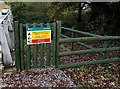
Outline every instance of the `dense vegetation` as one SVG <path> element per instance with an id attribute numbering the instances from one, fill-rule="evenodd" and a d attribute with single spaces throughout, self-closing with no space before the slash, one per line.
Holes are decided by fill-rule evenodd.
<path id="1" fill-rule="evenodd" d="M 114 3 L 108 2 L 90 2 L 92 3 L 84 2 L 85 3 L 79 2 L 66 2 L 58 3 L 52 2 L 54 3 L 42 2 L 38 3 L 38 2 L 31 3 L 15 2 L 11 2 L 13 3 L 8 3 L 11 7 L 14 17 L 15 20 L 19 20 L 19 22 L 26 23 L 26 22 L 33 23 L 47 22 L 51 22 L 59 20 L 63 21 L 62 22 L 63 26 L 72 28 L 85 31 L 96 33 L 102 35 L 120 35 L 119 31 L 120 27 L 119 22 L 120 24 L 120 10 L 119 5 L 120 7 L 120 2 L 112 2 Z"/>

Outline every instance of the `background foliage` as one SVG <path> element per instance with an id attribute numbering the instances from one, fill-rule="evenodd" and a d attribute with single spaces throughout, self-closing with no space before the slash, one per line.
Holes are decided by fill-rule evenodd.
<path id="1" fill-rule="evenodd" d="M 102 35 L 120 35 L 119 28 L 120 30 L 120 7 L 120 2 L 90 2 L 92 3 L 84 2 L 64 2 L 58 3 L 52 2 L 54 3 L 42 2 L 27 3 L 21 2 L 9 2 L 8 5 L 10 5 L 13 13 L 14 17 L 15 20 L 19 20 L 19 22 L 26 23 L 30 22 L 28 23 L 52 22 L 57 20 L 61 20 L 63 26 L 80 30 L 85 31 L 86 31 Z"/>

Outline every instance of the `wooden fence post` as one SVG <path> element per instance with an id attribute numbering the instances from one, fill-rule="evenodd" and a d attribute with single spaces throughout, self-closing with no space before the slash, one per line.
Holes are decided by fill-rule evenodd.
<path id="1" fill-rule="evenodd" d="M 61 34 L 61 21 L 57 21 L 57 25 L 56 34 L 56 66 L 57 68 L 59 64 L 60 66 L 60 58 L 58 54 L 59 54 L 60 50 L 60 46 L 59 41 Z"/>
<path id="2" fill-rule="evenodd" d="M 16 67 L 18 72 L 21 71 L 20 57 L 20 54 L 19 56 L 20 52 L 20 48 L 19 35 L 19 27 L 18 29 L 19 25 L 18 27 L 18 21 L 15 21 L 15 25 L 14 23 L 15 27 L 15 55 Z"/>

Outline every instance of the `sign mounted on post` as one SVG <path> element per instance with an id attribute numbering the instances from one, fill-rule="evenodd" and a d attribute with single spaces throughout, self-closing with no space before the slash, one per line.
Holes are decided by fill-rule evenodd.
<path id="1" fill-rule="evenodd" d="M 27 44 L 35 44 L 46 43 L 50 43 L 51 41 L 51 27 L 29 27 L 31 28 L 27 28 Z"/>

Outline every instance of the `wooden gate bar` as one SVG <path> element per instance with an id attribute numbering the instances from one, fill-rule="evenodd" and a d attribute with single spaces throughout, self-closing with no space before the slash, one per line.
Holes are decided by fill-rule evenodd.
<path id="1" fill-rule="evenodd" d="M 102 37 L 102 36 L 90 33 L 77 30 L 75 30 L 70 28 L 62 27 L 62 29 L 74 32 L 86 35 L 94 37 Z"/>
<path id="2" fill-rule="evenodd" d="M 97 49 L 95 48 L 94 48 L 85 44 L 81 42 L 78 42 L 76 43 L 87 48 L 92 49 Z M 71 38 L 67 36 L 62 34 L 61 36 L 65 37 L 66 38 Z M 98 52 L 102 55 L 104 55 L 104 53 Z"/>
<path id="3" fill-rule="evenodd" d="M 105 37 L 87 37 L 73 38 L 69 38 L 63 39 L 59 39 L 59 43 L 64 42 L 64 43 L 69 42 L 73 42 L 86 41 L 93 41 L 106 40 L 113 40 L 114 39 L 115 40 L 120 39 L 120 36 L 107 36 Z"/>
<path id="4" fill-rule="evenodd" d="M 100 64 L 104 63 L 113 62 L 120 61 L 120 58 L 111 58 L 109 59 L 110 58 L 106 59 L 96 60 L 90 61 L 86 61 L 74 63 L 68 64 L 59 65 L 58 68 L 61 69 L 70 68 L 74 68 L 87 65 L 96 64 Z"/>
<path id="5" fill-rule="evenodd" d="M 65 52 L 61 52 L 60 51 L 59 56 L 64 56 L 73 55 L 77 55 L 91 53 L 102 52 L 111 51 L 115 51 L 120 50 L 120 47 L 114 47 L 110 48 L 101 48 L 91 49 L 85 50 L 75 51 Z"/>

